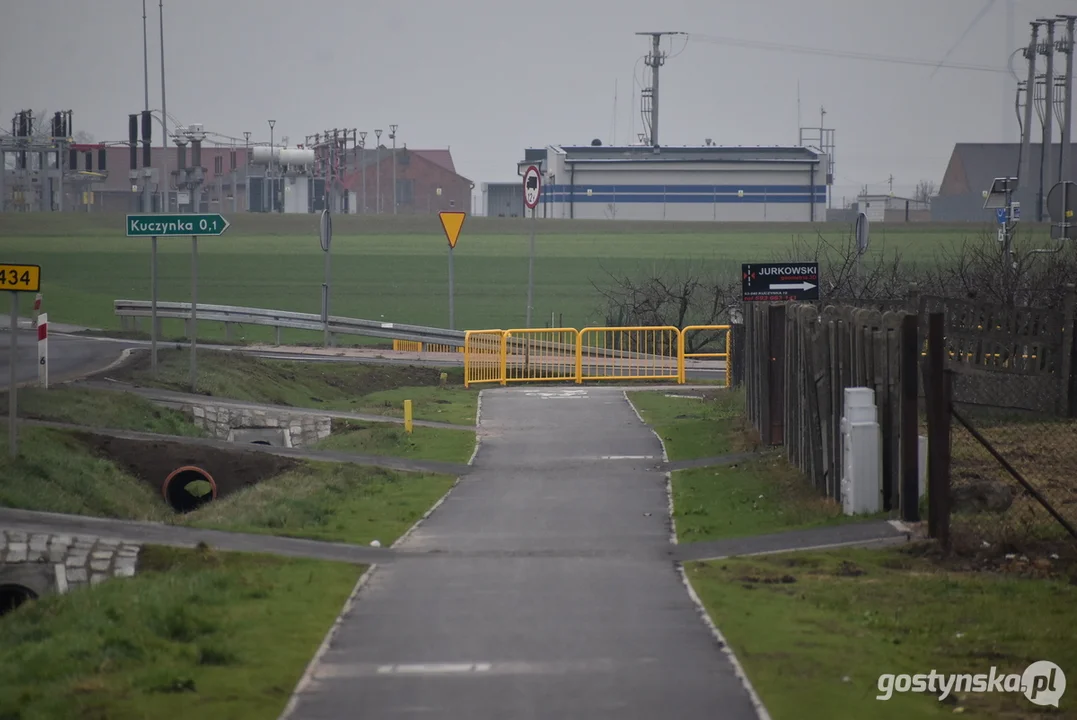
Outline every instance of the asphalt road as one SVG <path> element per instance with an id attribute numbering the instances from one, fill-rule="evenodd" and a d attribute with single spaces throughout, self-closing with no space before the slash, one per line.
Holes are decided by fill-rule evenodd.
<path id="1" fill-rule="evenodd" d="M 66 381 L 105 368 L 118 359 L 125 348 L 132 345 L 114 342 L 101 342 L 75 336 L 50 332 L 49 343 L 49 378 L 50 384 Z M 17 348 L 15 357 L 16 385 L 28 382 L 36 382 L 38 377 L 37 334 L 35 330 L 21 329 L 17 333 Z M 5 327 L 0 333 L 0 389 L 7 389 L 10 384 L 10 373 L 12 358 L 10 346 L 10 330 Z"/>
<path id="2" fill-rule="evenodd" d="M 398 547 L 402 552 L 392 564 L 378 567 L 342 620 L 329 647 L 298 694 L 290 718 L 301 720 L 348 717 L 400 718 L 423 715 L 470 720 L 513 718 L 714 718 L 748 720 L 758 717 L 748 693 L 716 639 L 710 634 L 667 555 L 671 549 L 665 474 L 655 469 L 663 454 L 657 438 L 637 417 L 620 391 L 607 388 L 510 388 L 484 392 L 480 424 L 482 444 L 472 470 L 433 515 Z M 444 551 L 438 564 L 404 556 L 403 551 Z"/>

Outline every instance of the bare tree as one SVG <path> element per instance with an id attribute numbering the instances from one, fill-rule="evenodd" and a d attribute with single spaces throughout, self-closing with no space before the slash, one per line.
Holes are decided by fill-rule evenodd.
<path id="1" fill-rule="evenodd" d="M 927 180 L 921 180 L 917 185 L 913 195 L 913 199 L 920 202 L 929 203 L 932 198 L 937 195 L 937 186 L 933 181 Z"/>
<path id="2" fill-rule="evenodd" d="M 885 235 L 873 238 L 871 251 L 860 255 L 854 234 L 846 233 L 838 240 L 830 240 L 819 233 L 811 240 L 799 235 L 793 237 L 788 249 L 777 254 L 774 260 L 780 262 L 818 262 L 820 267 L 819 289 L 821 302 L 861 302 L 890 301 L 904 297 L 910 283 L 915 280 L 916 266 L 904 261 L 900 252 L 887 250 Z"/>
<path id="3" fill-rule="evenodd" d="M 728 321 L 729 311 L 739 303 L 739 281 L 728 273 L 724 274 L 700 261 L 689 260 L 681 262 L 666 261 L 661 266 L 655 262 L 649 269 L 640 265 L 633 273 L 616 273 L 604 268 L 605 276 L 601 281 L 591 280 L 592 285 L 604 300 L 603 312 L 606 324 L 613 327 L 638 326 L 670 326 L 681 328 L 691 325 L 709 325 L 724 324 Z M 686 337 L 686 351 L 695 352 L 719 336 L 719 332 L 698 332 Z"/>

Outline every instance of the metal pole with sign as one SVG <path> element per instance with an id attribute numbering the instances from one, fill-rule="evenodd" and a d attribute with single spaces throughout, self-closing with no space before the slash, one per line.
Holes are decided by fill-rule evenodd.
<path id="1" fill-rule="evenodd" d="M 202 214 L 131 214 L 126 216 L 126 237 L 151 237 L 151 351 L 154 357 L 153 365 L 156 369 L 157 301 L 157 237 L 190 237 L 192 242 L 192 261 L 190 335 L 191 346 L 190 365 L 190 387 L 194 391 L 196 380 L 196 362 L 198 242 L 198 236 L 221 236 L 230 225 L 227 219 L 216 213 Z"/>
<path id="2" fill-rule="evenodd" d="M 17 457 L 17 371 L 19 293 L 25 292 L 40 293 L 40 265 L 0 264 L 0 290 L 8 290 L 11 294 L 9 376 L 9 452 L 13 459 Z"/>
<path id="3" fill-rule="evenodd" d="M 158 261 L 157 257 L 158 243 L 158 237 L 155 235 L 151 237 L 151 327 L 150 331 L 151 335 L 151 372 L 154 378 L 157 376 L 157 362 L 158 358 L 157 347 L 157 335 L 158 323 L 157 314 L 158 292 Z"/>
<path id="4" fill-rule="evenodd" d="M 449 286 L 449 329 L 455 329 L 454 296 L 454 276 L 453 251 L 459 237 L 466 213 L 459 211 L 443 211 L 438 214 L 449 245 L 448 254 Z"/>
<path id="5" fill-rule="evenodd" d="M 856 220 L 855 229 L 855 235 L 857 246 L 857 262 L 856 267 L 857 277 L 859 278 L 861 271 L 861 256 L 867 251 L 869 244 L 869 220 L 865 212 L 859 212 Z"/>
<path id="6" fill-rule="evenodd" d="M 331 260 L 330 252 L 332 237 L 332 222 L 329 209 L 327 206 L 322 212 L 319 225 L 320 246 L 325 256 L 324 281 L 322 287 L 322 318 L 324 333 L 323 343 L 327 348 L 330 344 L 329 321 L 330 306 Z"/>
<path id="7" fill-rule="evenodd" d="M 541 174 L 537 166 L 531 165 L 524 171 L 523 180 L 524 204 L 531 212 L 530 235 L 528 274 L 528 286 L 526 316 L 526 323 L 525 327 L 530 328 L 532 324 L 534 277 L 536 208 L 539 200 L 541 189 Z"/>

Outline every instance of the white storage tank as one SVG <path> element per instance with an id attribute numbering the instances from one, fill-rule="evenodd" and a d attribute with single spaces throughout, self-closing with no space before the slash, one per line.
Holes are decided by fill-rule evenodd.
<path id="1" fill-rule="evenodd" d="M 315 159 L 315 151 L 310 148 L 274 148 L 278 155 L 277 162 L 282 165 L 297 167 L 308 167 L 313 166 Z"/>
<path id="2" fill-rule="evenodd" d="M 261 165 L 269 165 L 272 159 L 279 155 L 280 147 L 273 147 L 271 155 L 271 148 L 267 146 L 256 146 L 251 149 L 251 163 Z"/>

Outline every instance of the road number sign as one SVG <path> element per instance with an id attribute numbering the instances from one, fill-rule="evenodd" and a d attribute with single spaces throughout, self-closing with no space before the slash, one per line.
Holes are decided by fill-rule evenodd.
<path id="1" fill-rule="evenodd" d="M 0 263 L 0 290 L 4 291 L 25 292 L 40 292 L 40 265 L 23 265 Z"/>
<path id="2" fill-rule="evenodd" d="M 537 205 L 539 200 L 541 189 L 541 175 L 537 166 L 531 165 L 526 170 L 523 177 L 524 203 L 528 209 L 534 209 Z"/>
<path id="3" fill-rule="evenodd" d="M 819 265 L 814 263 L 796 263 L 742 264 L 742 301 L 771 302 L 819 300 Z"/>

